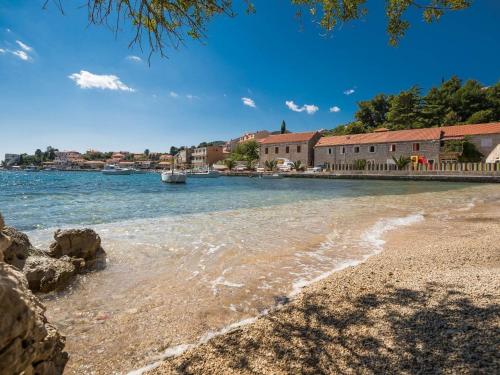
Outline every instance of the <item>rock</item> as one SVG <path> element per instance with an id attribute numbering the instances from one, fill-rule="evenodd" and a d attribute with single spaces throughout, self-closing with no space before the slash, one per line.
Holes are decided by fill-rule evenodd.
<path id="1" fill-rule="evenodd" d="M 45 309 L 41 303 L 28 288 L 27 281 L 24 275 L 13 267 L 1 262 L 0 264 L 0 374 L 15 374 L 22 373 L 27 375 L 32 374 L 62 374 L 63 370 L 68 359 L 67 353 L 63 352 L 65 341 L 64 337 L 59 334 L 55 327 L 48 323 L 44 315 Z"/>
<path id="2" fill-rule="evenodd" d="M 27 235 L 13 228 L 9 227 L 5 227 L 3 231 L 6 236 L 10 237 L 11 241 L 11 245 L 4 250 L 4 261 L 9 264 L 21 270 L 23 269 L 26 260 L 30 253 L 36 252 L 36 249 L 31 244 Z"/>
<path id="3" fill-rule="evenodd" d="M 29 287 L 33 292 L 39 292 L 46 293 L 54 290 L 58 291 L 62 290 L 68 286 L 76 273 L 76 268 L 69 258 L 65 257 L 60 259 L 43 256 L 29 256 L 23 269 L 23 271 L 27 279 Z"/>
<path id="4" fill-rule="evenodd" d="M 54 235 L 54 241 L 50 246 L 48 253 L 51 257 L 59 258 L 63 256 L 67 256 L 72 258 L 83 259 L 85 262 L 81 270 L 102 269 L 105 265 L 106 254 L 101 245 L 101 240 L 98 234 L 94 231 L 88 228 L 86 229 L 57 230 Z"/>
<path id="5" fill-rule="evenodd" d="M 41 303 L 28 288 L 28 284 L 24 275 L 13 267 L 2 262 L 4 252 L 11 246 L 11 239 L 4 233 L 4 223 L 0 214 L 0 347 L 0 374 L 17 374 L 22 373 L 26 375 L 38 374 L 43 375 L 62 374 L 68 357 L 67 353 L 63 352 L 65 340 L 47 320 L 44 315 L 45 309 Z"/>
<path id="6" fill-rule="evenodd" d="M 0 214 L 0 262 L 4 262 L 4 250 L 6 250 L 11 244 L 11 238 L 9 237 L 4 233 L 3 234 L 4 222 L 3 218 Z"/>

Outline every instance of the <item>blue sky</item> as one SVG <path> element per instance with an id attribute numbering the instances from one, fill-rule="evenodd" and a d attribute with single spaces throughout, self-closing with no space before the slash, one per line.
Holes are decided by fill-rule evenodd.
<path id="1" fill-rule="evenodd" d="M 382 1 L 372 1 L 369 15 L 363 20 L 344 25 L 330 36 L 324 37 L 321 30 L 305 19 L 300 24 L 294 17 L 296 9 L 288 0 L 255 0 L 257 14 L 248 16 L 241 10 L 236 18 L 216 18 L 208 27 L 208 39 L 203 42 L 190 41 L 179 50 L 168 50 L 168 60 L 153 55 L 150 67 L 146 61 L 149 53 L 128 46 L 132 34 L 126 28 L 117 36 L 104 27 L 87 26 L 86 9 L 78 9 L 77 2 L 65 1 L 65 16 L 53 5 L 42 11 L 43 0 L 11 0 L 0 3 L 0 158 L 7 152 L 30 152 L 51 145 L 60 149 L 141 150 L 167 151 L 171 145 L 195 145 L 202 141 L 234 138 L 246 131 L 263 129 L 278 130 L 283 118 L 292 132 L 334 127 L 351 120 L 358 101 L 368 99 L 380 92 L 395 93 L 417 84 L 426 89 L 455 74 L 464 79 L 474 78 L 486 84 L 496 83 L 500 77 L 500 2 L 493 0 L 476 1 L 471 9 L 446 15 L 438 24 L 424 25 L 419 15 L 409 14 L 412 27 L 396 49 L 388 45 Z M 85 88 L 93 85 L 106 88 Z"/>

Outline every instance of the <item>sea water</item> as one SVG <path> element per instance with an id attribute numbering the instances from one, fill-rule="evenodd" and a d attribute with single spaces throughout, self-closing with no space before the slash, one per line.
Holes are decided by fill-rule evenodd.
<path id="1" fill-rule="evenodd" d="M 168 185 L 161 182 L 158 174 L 111 176 L 87 172 L 42 172 L 38 173 L 4 172 L 0 174 L 0 209 L 8 224 L 26 231 L 35 245 L 47 248 L 54 230 L 60 227 L 91 227 L 99 233 L 108 256 L 107 269 L 79 277 L 68 291 L 43 297 L 49 319 L 67 336 L 67 348 L 71 356 L 67 369 L 68 373 L 121 373 L 142 367 L 203 341 L 216 334 L 246 323 L 293 298 L 304 287 L 350 265 L 355 265 L 383 249 L 385 233 L 403 226 L 415 225 L 429 215 L 445 215 L 449 209 L 467 210 L 478 200 L 499 191 L 487 185 L 417 182 L 295 179 L 266 179 L 242 177 L 222 177 L 214 179 L 189 179 L 186 185 Z"/>

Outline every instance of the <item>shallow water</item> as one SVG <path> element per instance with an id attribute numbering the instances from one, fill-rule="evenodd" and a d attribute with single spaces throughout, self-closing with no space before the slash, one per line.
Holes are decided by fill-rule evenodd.
<path id="1" fill-rule="evenodd" d="M 67 349 L 71 355 L 67 373 L 123 373 L 150 363 L 178 345 L 197 342 L 228 325 L 254 317 L 288 300 L 304 286 L 346 266 L 356 264 L 382 249 L 385 232 L 424 220 L 427 215 L 441 215 L 444 219 L 450 210 L 467 210 L 477 201 L 500 195 L 500 189 L 495 185 L 376 181 L 318 180 L 295 179 L 267 180 L 248 178 L 191 179 L 186 186 L 163 185 L 156 174 L 128 176 L 104 176 L 94 173 L 67 173 L 7 174 L 0 174 L 0 208 L 10 225 L 25 229 L 40 228 L 29 231 L 32 242 L 43 247 L 47 245 L 55 227 L 82 225 L 93 227 L 101 236 L 109 258 L 106 270 L 81 277 L 68 292 L 44 298 L 49 319 L 57 324 L 67 338 Z"/>

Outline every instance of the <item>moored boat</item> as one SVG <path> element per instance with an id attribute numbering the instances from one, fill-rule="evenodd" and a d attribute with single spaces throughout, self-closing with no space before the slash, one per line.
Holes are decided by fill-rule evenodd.
<path id="1" fill-rule="evenodd" d="M 25 167 L 24 171 L 29 172 L 39 172 L 39 169 L 35 166 L 34 165 L 30 165 L 30 166 Z"/>
<path id="2" fill-rule="evenodd" d="M 186 183 L 187 177 L 185 173 L 177 171 L 166 171 L 161 173 L 161 179 L 163 182 L 170 183 Z"/>
<path id="3" fill-rule="evenodd" d="M 125 168 L 121 168 L 114 165 L 106 165 L 102 171 L 102 173 L 105 175 L 130 175 L 132 172 L 132 170 Z"/>
<path id="4" fill-rule="evenodd" d="M 200 178 L 217 178 L 221 176 L 221 174 L 219 171 L 213 170 L 206 170 L 208 171 L 203 171 L 189 172 L 189 177 Z"/>

